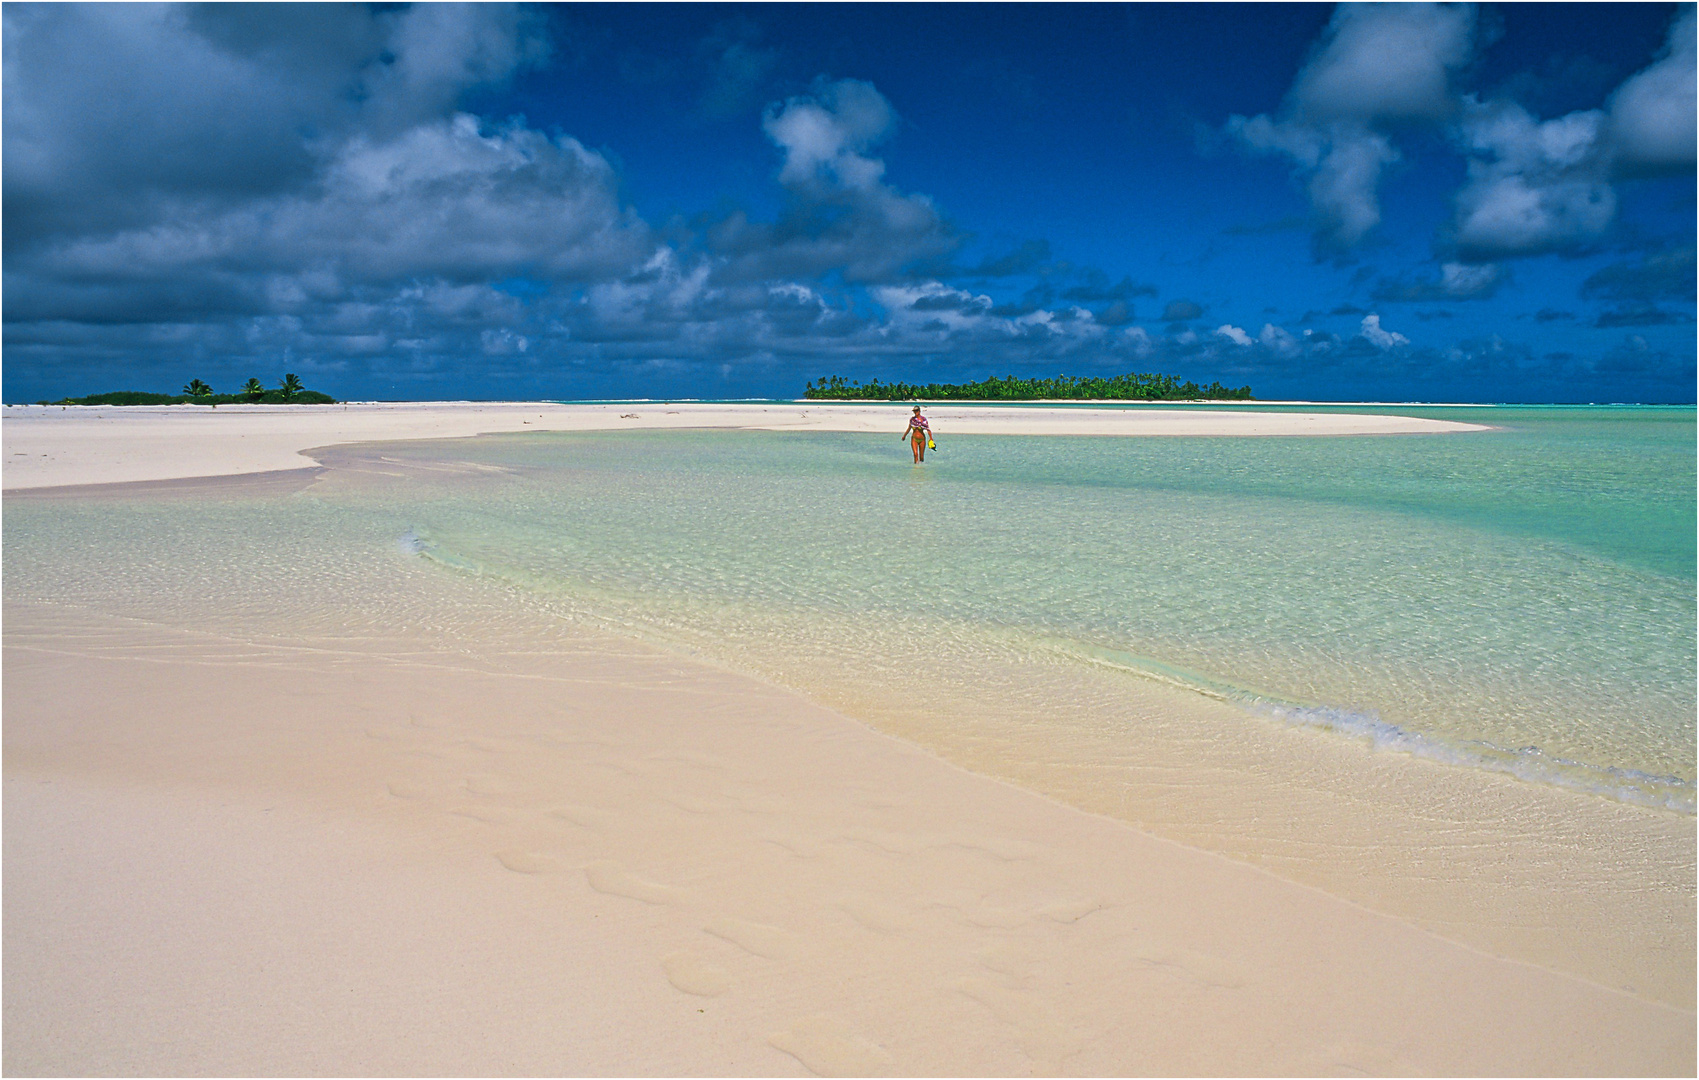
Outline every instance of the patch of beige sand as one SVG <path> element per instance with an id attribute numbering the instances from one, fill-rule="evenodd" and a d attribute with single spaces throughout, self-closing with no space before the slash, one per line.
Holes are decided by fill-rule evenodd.
<path id="1" fill-rule="evenodd" d="M 4 1069 L 9 1073 L 1100 1074 L 1692 1074 L 1694 1013 L 1482 953 L 1221 857 L 1175 845 L 951 766 L 785 691 L 611 637 L 493 638 L 474 651 L 403 642 L 228 637 L 14 603 L 5 609 Z"/>
<path id="2" fill-rule="evenodd" d="M 466 437 L 495 432 L 612 430 L 632 428 L 704 428 L 884 432 L 898 438 L 906 426 L 907 406 L 797 403 L 722 404 L 718 403 L 577 404 L 463 402 L 276 406 L 6 407 L 0 420 L 0 482 L 6 490 L 257 473 L 316 467 L 305 450 L 341 443 Z M 941 440 L 955 434 L 1146 436 L 1266 436 L 1399 434 L 1488 430 L 1481 425 L 1394 415 L 1255 411 L 1250 409 L 1076 408 L 1017 408 L 940 406 L 927 409 Z"/>

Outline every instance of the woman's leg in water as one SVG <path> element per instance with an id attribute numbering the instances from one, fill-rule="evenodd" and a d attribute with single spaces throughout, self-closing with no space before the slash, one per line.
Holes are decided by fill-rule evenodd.
<path id="1" fill-rule="evenodd" d="M 914 462 L 918 464 L 924 462 L 925 440 L 923 435 L 916 434 L 911 440 L 914 457 Z"/>

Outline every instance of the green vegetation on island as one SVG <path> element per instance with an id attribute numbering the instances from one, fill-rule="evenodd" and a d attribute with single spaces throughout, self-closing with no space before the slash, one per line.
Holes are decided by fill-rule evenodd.
<path id="1" fill-rule="evenodd" d="M 239 393 L 219 394 L 200 378 L 192 379 L 178 395 L 136 391 L 119 391 L 51 401 L 38 401 L 38 405 L 150 405 L 195 404 L 213 405 L 230 404 L 337 404 L 337 399 L 320 392 L 305 389 L 298 376 L 287 372 L 277 387 L 267 388 L 257 378 L 250 378 Z"/>
<path id="2" fill-rule="evenodd" d="M 819 400 L 958 400 L 1003 401 L 1068 400 L 1252 400 L 1251 387 L 1228 388 L 1215 381 L 1205 387 L 1164 374 L 1130 373 L 1107 378 L 1080 378 L 1064 375 L 1042 379 L 1025 379 L 1012 376 L 988 378 L 978 382 L 959 384 L 938 384 L 882 383 L 876 378 L 865 384 L 847 382 L 842 376 L 832 376 L 808 383 L 803 398 Z"/>

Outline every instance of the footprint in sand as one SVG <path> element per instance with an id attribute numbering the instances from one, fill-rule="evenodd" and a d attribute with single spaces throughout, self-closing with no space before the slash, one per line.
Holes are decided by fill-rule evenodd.
<path id="1" fill-rule="evenodd" d="M 817 857 L 821 850 L 819 842 L 810 837 L 787 833 L 775 833 L 761 836 L 762 841 L 780 848 L 799 858 L 810 859 Z"/>
<path id="2" fill-rule="evenodd" d="M 669 954 L 662 958 L 663 969 L 670 983 L 682 992 L 699 996 L 717 996 L 726 992 L 730 986 L 730 977 L 724 970 L 692 953 L 682 951 Z"/>
<path id="3" fill-rule="evenodd" d="M 1386 1076 L 1391 1077 L 1433 1075 L 1433 1069 L 1419 1067 L 1386 1048 L 1353 1041 L 1334 1045 L 1315 1052 L 1301 1072 L 1319 1076 Z"/>
<path id="4" fill-rule="evenodd" d="M 1026 978 L 1032 973 L 1036 960 L 1031 950 L 1016 942 L 1002 942 L 978 951 L 975 955 L 980 964 L 990 970 L 1010 977 L 1018 981 Z"/>
<path id="5" fill-rule="evenodd" d="M 685 812 L 695 815 L 703 815 L 715 813 L 722 808 L 718 805 L 706 800 L 679 793 L 663 796 L 664 801 Z"/>
<path id="6" fill-rule="evenodd" d="M 498 798 L 509 797 L 524 794 L 520 787 L 507 778 L 501 776 L 486 774 L 468 776 L 464 782 L 465 789 L 473 795 Z"/>
<path id="7" fill-rule="evenodd" d="M 630 872 L 617 863 L 610 861 L 599 861 L 588 865 L 584 868 L 589 884 L 597 891 L 638 900 L 649 904 L 662 905 L 677 902 L 685 897 L 681 891 L 641 877 Z"/>
<path id="8" fill-rule="evenodd" d="M 1066 924 L 1072 924 L 1089 915 L 1103 909 L 1105 905 L 1100 901 L 1089 899 L 1073 899 L 1052 904 L 1039 910 L 1038 914 L 1055 922 Z"/>
<path id="9" fill-rule="evenodd" d="M 608 815 L 599 810 L 570 804 L 561 804 L 547 811 L 549 816 L 570 822 L 581 827 L 590 828 L 600 828 L 608 823 Z"/>
<path id="10" fill-rule="evenodd" d="M 561 868 L 557 860 L 546 854 L 519 849 L 505 849 L 494 853 L 494 857 L 507 869 L 513 872 L 530 875 L 553 873 Z"/>
<path id="11" fill-rule="evenodd" d="M 891 1056 L 875 1043 L 860 1034 L 839 1018 L 824 1014 L 818 1014 L 795 1021 L 788 1030 L 771 1035 L 768 1040 L 771 1045 L 795 1058 L 813 1073 L 827 1077 L 849 1077 L 877 1075 L 889 1071 Z"/>
<path id="12" fill-rule="evenodd" d="M 461 805 L 449 808 L 448 812 L 457 816 L 469 818 L 487 824 L 500 826 L 510 824 L 519 817 L 516 813 L 498 808 L 472 805 Z"/>
<path id="13" fill-rule="evenodd" d="M 1039 846 L 1028 842 L 997 837 L 976 836 L 972 837 L 954 837 L 943 840 L 940 846 L 952 847 L 987 856 L 1001 862 L 1028 861 L 1039 857 L 1043 852 Z"/>
<path id="14" fill-rule="evenodd" d="M 869 829 L 852 829 L 843 833 L 841 840 L 872 848 L 889 855 L 898 856 L 911 856 L 927 846 L 926 838 L 916 836 Z"/>
<path id="15" fill-rule="evenodd" d="M 1136 958 L 1146 965 L 1202 985 L 1230 989 L 1242 987 L 1247 980 L 1245 972 L 1236 965 L 1217 957 L 1188 949 L 1146 943 L 1135 951 Z"/>
<path id="16" fill-rule="evenodd" d="M 792 932 L 776 926 L 733 918 L 720 918 L 704 926 L 705 932 L 729 942 L 754 955 L 775 960 L 786 960 L 794 953 L 798 940 Z"/>
<path id="17" fill-rule="evenodd" d="M 982 903 L 976 907 L 956 909 L 965 920 L 975 926 L 990 929 L 1012 929 L 1030 921 L 1030 917 L 1024 912 L 1017 909 L 1000 907 Z"/>

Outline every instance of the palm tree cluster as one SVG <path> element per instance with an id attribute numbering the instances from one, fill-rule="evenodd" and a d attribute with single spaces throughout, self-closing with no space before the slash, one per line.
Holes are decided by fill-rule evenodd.
<path id="1" fill-rule="evenodd" d="M 288 401 L 303 393 L 304 387 L 299 377 L 294 373 L 285 373 L 277 389 L 279 396 Z M 207 398 L 214 395 L 213 387 L 196 377 L 184 386 L 183 395 L 194 398 Z M 250 400 L 259 400 L 267 394 L 267 388 L 256 378 L 250 378 L 243 386 L 239 393 Z"/>
<path id="2" fill-rule="evenodd" d="M 881 383 L 876 377 L 866 384 L 850 383 L 842 376 L 831 376 L 806 384 L 805 399 L 914 400 L 987 400 L 991 401 L 1074 400 L 1251 400 L 1251 387 L 1227 387 L 1216 381 L 1204 387 L 1166 374 L 1130 373 L 1113 377 L 1080 378 L 1062 375 L 1052 378 L 991 377 L 978 382 L 959 384 L 937 384 Z"/>
<path id="3" fill-rule="evenodd" d="M 260 403 L 336 404 L 337 400 L 329 395 L 305 388 L 299 376 L 294 373 L 286 373 L 276 387 L 268 388 L 255 378 L 251 378 L 235 393 L 218 393 L 202 379 L 193 379 L 184 386 L 181 394 L 176 395 L 139 391 L 119 391 L 38 403 L 65 405 L 164 405 L 189 403 L 216 406 L 221 404 Z"/>

